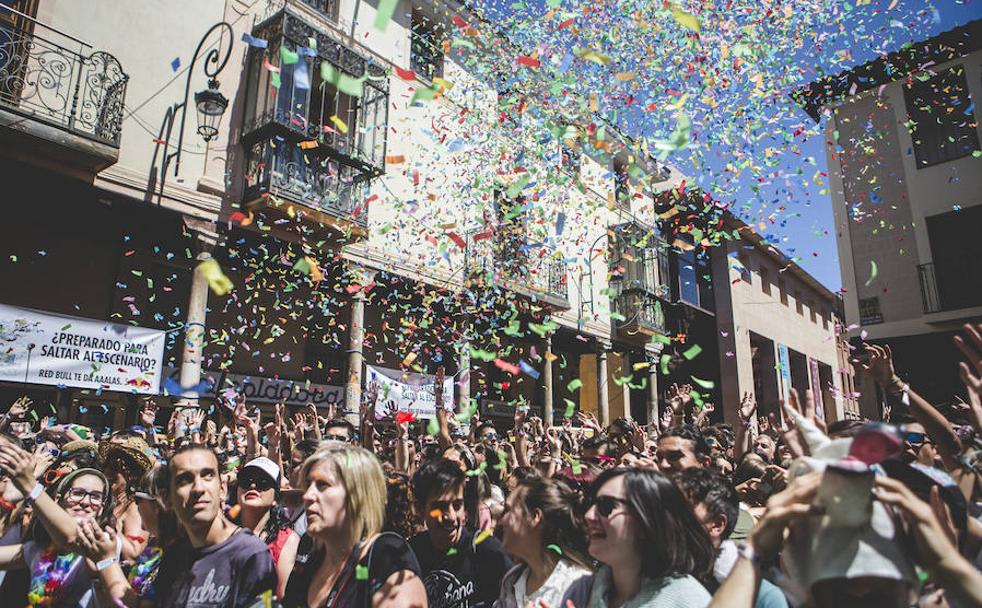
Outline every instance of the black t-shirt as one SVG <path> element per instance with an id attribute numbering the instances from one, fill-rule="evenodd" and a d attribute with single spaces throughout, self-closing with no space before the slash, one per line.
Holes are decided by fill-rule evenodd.
<path id="1" fill-rule="evenodd" d="M 223 542 L 196 550 L 186 538 L 178 541 L 163 553 L 155 585 L 157 594 L 156 607 L 215 608 L 239 608 L 247 605 L 255 598 L 268 590 L 275 589 L 277 578 L 270 552 L 266 544 L 255 537 L 250 530 L 240 529 Z"/>
<path id="2" fill-rule="evenodd" d="M 423 580 L 427 593 L 429 608 L 477 608 L 490 607 L 498 597 L 501 580 L 512 564 L 502 549 L 500 542 L 491 535 L 475 545 L 475 532 L 465 529 L 455 551 L 438 552 L 431 543 L 428 533 L 419 534 L 409 541 L 418 559 L 423 572 Z"/>
<path id="3" fill-rule="evenodd" d="M 416 557 L 404 539 L 393 533 L 383 533 L 374 540 L 367 554 L 359 559 L 362 549 L 361 545 L 356 547 L 337 580 L 325 605 L 340 608 L 365 608 L 371 606 L 371 598 L 385 583 L 392 574 L 401 571 L 410 571 L 420 577 L 420 568 Z M 307 608 L 308 593 L 313 577 L 323 562 L 324 552 L 314 544 L 313 539 L 305 534 L 301 539 L 294 568 L 289 579 L 282 602 L 283 608 Z"/>

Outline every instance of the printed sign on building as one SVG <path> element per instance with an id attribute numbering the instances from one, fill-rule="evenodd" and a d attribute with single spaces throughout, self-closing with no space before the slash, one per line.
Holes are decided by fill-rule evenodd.
<path id="1" fill-rule="evenodd" d="M 337 408 L 337 414 L 343 413 L 345 400 L 344 387 L 311 383 L 307 382 L 228 373 L 224 377 L 224 389 L 233 388 L 236 393 L 244 396 L 248 404 L 259 403 L 275 404 L 280 403 L 293 407 L 301 407 L 311 403 L 320 408 L 327 408 L 333 405 Z M 193 394 L 205 399 L 215 399 L 218 383 L 223 380 L 220 372 L 202 370 L 202 383 L 196 387 L 184 388 L 179 385 L 180 369 L 167 367 L 164 370 L 164 387 L 169 395 Z"/>
<path id="2" fill-rule="evenodd" d="M 415 373 L 379 367 L 367 366 L 367 386 L 377 382 L 379 386 L 379 401 L 376 405 L 376 411 L 380 413 L 392 409 L 413 413 L 420 418 L 431 418 L 435 416 L 435 376 Z M 453 407 L 453 377 L 446 377 L 443 384 L 443 404 L 449 409 Z"/>
<path id="3" fill-rule="evenodd" d="M 5 381 L 152 394 L 159 392 L 165 337 L 164 331 L 67 316 L 0 304 L 0 380 Z"/>

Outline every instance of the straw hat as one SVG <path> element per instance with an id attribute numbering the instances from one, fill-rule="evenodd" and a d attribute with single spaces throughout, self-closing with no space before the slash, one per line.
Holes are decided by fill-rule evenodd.
<path id="1" fill-rule="evenodd" d="M 150 470 L 154 462 L 150 454 L 149 447 L 145 440 L 139 437 L 130 436 L 123 439 L 103 439 L 98 446 L 98 455 L 100 462 L 105 466 L 113 456 L 119 456 L 128 460 L 138 468 L 141 475 Z"/>

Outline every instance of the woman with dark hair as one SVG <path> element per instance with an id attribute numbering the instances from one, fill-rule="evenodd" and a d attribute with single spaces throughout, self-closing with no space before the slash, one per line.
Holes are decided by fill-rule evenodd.
<path id="1" fill-rule="evenodd" d="M 35 526 L 28 542 L 0 547 L 0 570 L 29 569 L 31 576 L 27 599 L 28 606 L 95 606 L 96 601 L 91 572 L 106 567 L 105 563 L 87 564 L 85 557 L 73 551 L 79 539 L 79 524 L 93 519 L 101 527 L 112 524 L 112 500 L 108 481 L 101 471 L 89 468 L 78 469 L 61 477 L 52 490 L 46 491 L 36 478 L 34 457 L 16 445 L 0 445 L 0 469 L 34 505 L 35 516 L 42 526 Z M 117 543 L 112 561 L 119 561 L 121 546 Z"/>
<path id="2" fill-rule="evenodd" d="M 118 563 L 114 563 L 98 571 L 100 581 L 99 598 L 104 606 L 120 605 L 137 606 L 143 600 L 154 601 L 156 597 L 155 581 L 162 555 L 183 533 L 174 511 L 166 508 L 162 498 L 166 492 L 166 465 L 156 465 L 139 480 L 134 493 L 137 507 L 144 526 L 150 534 L 147 546 L 126 575 Z M 117 534 L 114 528 L 100 529 L 92 523 L 86 522 L 80 526 L 81 532 L 80 545 L 87 558 L 94 563 L 104 563 L 111 560 L 111 551 L 116 542 Z"/>
<path id="3" fill-rule="evenodd" d="M 560 607 L 570 600 L 577 606 L 596 608 L 615 606 L 626 608 L 655 607 L 696 607 L 708 605 L 712 597 L 697 579 L 709 576 L 714 558 L 713 544 L 680 490 L 664 475 L 652 469 L 612 469 L 601 474 L 592 487 L 588 500 L 591 505 L 586 514 L 589 555 L 603 564 L 594 575 L 583 577 L 572 584 Z"/>
<path id="4" fill-rule="evenodd" d="M 578 513 L 576 494 L 563 482 L 536 476 L 529 476 L 519 482 L 506 500 L 505 509 L 500 521 L 503 529 L 503 548 L 519 563 L 506 573 L 502 581 L 499 598 L 495 604 L 496 608 L 520 608 L 530 605 L 561 606 L 560 601 L 572 582 L 590 573 L 588 559 L 585 555 L 586 539 L 583 523 Z"/>
<path id="5" fill-rule="evenodd" d="M 232 511 L 233 520 L 250 530 L 269 547 L 278 576 L 277 596 L 282 597 L 295 563 L 300 536 L 289 527 L 289 519 L 284 508 L 280 505 L 281 501 L 279 483 L 280 469 L 274 462 L 265 457 L 259 457 L 250 461 L 239 471 L 237 479 L 237 502 Z"/>

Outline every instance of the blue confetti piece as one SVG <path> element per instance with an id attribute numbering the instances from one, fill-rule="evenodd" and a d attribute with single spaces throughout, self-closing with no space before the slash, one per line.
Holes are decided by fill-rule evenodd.
<path id="1" fill-rule="evenodd" d="M 525 374 L 535 379 L 539 379 L 541 373 L 538 371 L 529 364 L 522 359 L 519 359 L 519 364 L 521 371 Z"/>
<path id="2" fill-rule="evenodd" d="M 268 47 L 268 41 L 266 40 L 254 37 L 249 34 L 244 32 L 242 36 L 242 41 L 246 42 L 250 47 L 265 49 Z"/>
<path id="3" fill-rule="evenodd" d="M 555 232 L 557 236 L 561 235 L 563 231 L 566 218 L 565 212 L 559 212 L 556 223 L 556 228 Z"/>
<path id="4" fill-rule="evenodd" d="M 567 52 L 564 56 L 557 71 L 560 73 L 564 73 L 568 70 L 572 63 L 574 58 L 573 54 L 571 52 Z"/>
<path id="5" fill-rule="evenodd" d="M 172 71 L 177 72 L 181 66 L 181 62 L 179 57 L 175 57 L 171 63 Z"/>

